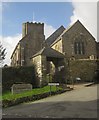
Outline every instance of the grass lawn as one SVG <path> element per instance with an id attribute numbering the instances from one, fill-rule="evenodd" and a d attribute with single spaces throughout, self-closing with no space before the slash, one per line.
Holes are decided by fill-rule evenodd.
<path id="1" fill-rule="evenodd" d="M 26 91 L 18 94 L 12 94 L 11 92 L 7 92 L 2 94 L 2 100 L 15 100 L 15 99 L 24 97 L 29 96 L 40 94 L 41 94 L 45 93 L 50 92 L 50 86 L 46 86 L 42 88 L 37 88 L 30 91 Z M 56 86 L 51 86 L 51 91 L 56 91 Z M 61 89 L 60 90 L 63 88 L 57 87 L 57 90 Z"/>

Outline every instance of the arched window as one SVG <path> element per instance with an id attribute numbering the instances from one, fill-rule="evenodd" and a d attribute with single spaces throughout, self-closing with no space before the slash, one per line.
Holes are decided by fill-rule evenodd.
<path id="1" fill-rule="evenodd" d="M 75 41 L 74 44 L 74 50 L 75 54 L 80 54 L 81 55 L 85 54 L 84 42 L 82 41 Z"/>

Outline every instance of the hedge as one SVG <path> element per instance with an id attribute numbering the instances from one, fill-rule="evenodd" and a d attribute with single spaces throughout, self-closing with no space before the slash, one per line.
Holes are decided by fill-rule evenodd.
<path id="1" fill-rule="evenodd" d="M 27 67 L 10 67 L 2 68 L 2 91 L 5 92 L 3 91 L 7 91 L 11 90 L 11 86 L 14 84 L 19 83 L 28 83 L 32 84 L 33 88 L 35 88 L 39 86 L 39 81 L 37 75 L 36 77 L 35 66 L 29 66 Z"/>

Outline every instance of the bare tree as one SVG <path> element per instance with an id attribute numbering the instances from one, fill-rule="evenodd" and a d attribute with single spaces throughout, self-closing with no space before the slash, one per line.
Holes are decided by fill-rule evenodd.
<path id="1" fill-rule="evenodd" d="M 0 68 L 2 66 L 3 62 L 4 58 L 5 60 L 6 52 L 6 48 L 3 47 L 0 41 Z"/>

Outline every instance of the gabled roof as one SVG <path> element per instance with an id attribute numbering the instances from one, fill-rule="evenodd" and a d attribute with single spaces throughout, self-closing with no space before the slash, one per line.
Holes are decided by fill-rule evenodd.
<path id="1" fill-rule="evenodd" d="M 65 29 L 63 26 L 60 26 L 55 32 L 46 39 L 47 44 L 50 46 L 62 33 Z"/>
<path id="2" fill-rule="evenodd" d="M 62 32 L 59 36 L 51 45 L 51 46 L 58 42 L 64 34 L 70 30 L 75 24 L 80 23 L 86 30 L 91 36 L 95 39 L 91 34 L 84 26 L 78 19 L 74 24 L 70 26 Z"/>
<path id="3" fill-rule="evenodd" d="M 64 54 L 61 53 L 49 47 L 45 48 L 45 47 L 37 53 L 31 57 L 31 58 L 35 57 L 39 55 L 45 55 L 47 57 L 60 58 L 64 58 Z"/>
<path id="4" fill-rule="evenodd" d="M 23 38 L 27 38 L 30 34 L 31 33 L 27 34 L 20 40 L 19 41 L 16 46 L 10 58 L 12 58 L 12 57 L 14 53 L 17 48 L 17 46 L 25 39 Z"/>

